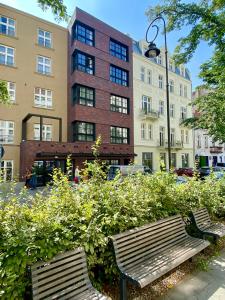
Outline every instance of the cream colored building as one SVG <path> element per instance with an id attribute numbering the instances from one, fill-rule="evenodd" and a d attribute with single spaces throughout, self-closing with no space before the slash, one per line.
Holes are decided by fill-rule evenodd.
<path id="1" fill-rule="evenodd" d="M 149 165 L 154 170 L 159 170 L 161 161 L 163 161 L 168 169 L 168 155 L 167 120 L 166 87 L 165 79 L 166 77 L 164 49 L 162 49 L 161 54 L 154 60 L 147 59 L 143 54 L 147 49 L 147 45 L 145 41 L 133 41 L 133 78 L 134 100 L 134 152 L 137 154 L 136 161 L 139 164 Z M 193 167 L 193 139 L 192 130 L 181 125 L 182 120 L 192 115 L 192 108 L 188 105 L 191 101 L 192 87 L 189 73 L 185 66 L 176 67 L 171 59 L 169 59 L 169 76 L 170 104 L 171 152 L 172 157 L 171 162 L 173 167 Z"/>
<path id="2" fill-rule="evenodd" d="M 5 153 L 1 162 L 1 166 L 5 171 L 7 179 L 17 178 L 19 173 L 20 151 L 20 145 L 22 138 L 22 121 L 28 114 L 55 117 L 61 118 L 62 126 L 61 141 L 67 141 L 67 36 L 67 29 L 41 19 L 10 7 L 0 4 L 0 80 L 6 81 L 8 85 L 8 89 L 11 96 L 11 105 L 6 105 L 0 104 L 0 144 L 4 145 Z M 47 118 L 42 118 L 42 141 L 59 140 L 59 121 Z M 26 124 L 26 140 L 40 140 L 40 118 L 33 116 L 25 122 Z"/>

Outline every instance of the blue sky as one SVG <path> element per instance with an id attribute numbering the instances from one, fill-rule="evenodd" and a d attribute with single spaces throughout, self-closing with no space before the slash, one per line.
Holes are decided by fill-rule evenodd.
<path id="1" fill-rule="evenodd" d="M 137 40 L 145 38 L 145 33 L 148 26 L 148 21 L 145 12 L 150 5 L 153 6 L 162 1 L 158 0 L 64 0 L 64 2 L 67 7 L 69 15 L 72 15 L 75 7 L 76 6 L 84 10 L 124 33 L 128 33 L 133 39 Z M 56 23 L 51 11 L 44 12 L 39 8 L 36 0 L 0 0 L 0 2 L 24 11 L 52 22 Z M 191 73 L 193 88 L 200 84 L 201 80 L 198 78 L 199 66 L 211 56 L 212 51 L 207 44 L 202 42 L 191 60 L 187 65 Z M 177 32 L 173 32 L 168 35 L 168 47 L 170 52 L 172 53 L 177 43 L 178 38 L 187 34 L 187 29 L 183 27 L 182 31 Z M 163 45 L 163 40 L 162 36 L 158 36 L 157 41 L 159 46 Z M 67 27 L 66 23 L 61 22 L 59 25 Z"/>

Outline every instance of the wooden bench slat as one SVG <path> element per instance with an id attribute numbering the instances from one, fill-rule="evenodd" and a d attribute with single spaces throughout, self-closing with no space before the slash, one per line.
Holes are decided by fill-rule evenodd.
<path id="1" fill-rule="evenodd" d="M 138 234 L 135 237 L 134 235 L 128 239 L 121 242 L 116 240 L 114 240 L 114 244 L 116 245 L 117 249 L 123 250 L 121 249 L 124 247 L 128 247 L 126 246 L 130 244 L 128 243 L 132 243 L 134 239 L 137 241 L 143 240 L 146 238 L 150 238 L 156 235 L 158 235 L 165 232 L 169 232 L 177 229 L 181 230 L 183 226 L 183 224 L 179 224 L 181 223 L 177 224 L 175 225 L 177 226 L 172 226 L 168 225 L 163 228 L 152 230 L 150 227 L 149 230 L 142 235 Z"/>

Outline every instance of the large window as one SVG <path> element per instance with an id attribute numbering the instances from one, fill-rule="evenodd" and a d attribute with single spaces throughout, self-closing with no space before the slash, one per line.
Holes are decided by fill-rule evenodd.
<path id="1" fill-rule="evenodd" d="M 150 97 L 143 95 L 142 96 L 142 109 L 145 113 L 146 114 L 152 111 L 152 99 Z"/>
<path id="2" fill-rule="evenodd" d="M 159 139 L 160 137 L 159 144 L 160 146 L 164 146 L 165 142 L 165 128 L 161 126 L 160 125 Z"/>
<path id="3" fill-rule="evenodd" d="M 111 111 L 119 112 L 121 113 L 128 114 L 129 110 L 129 100 L 126 98 L 114 95 L 111 95 L 110 100 L 110 107 Z"/>
<path id="4" fill-rule="evenodd" d="M 151 152 L 143 152 L 142 155 L 142 165 L 147 166 L 152 170 L 153 168 L 153 153 Z"/>
<path id="5" fill-rule="evenodd" d="M 94 30 L 90 27 L 86 25 L 76 21 L 75 26 L 73 29 L 73 38 L 80 41 L 81 42 L 87 44 L 91 46 L 94 46 Z"/>
<path id="6" fill-rule="evenodd" d="M 47 57 L 41 56 L 37 56 L 37 72 L 43 74 L 47 75 L 51 75 L 52 72 L 51 67 L 51 59 Z"/>
<path id="7" fill-rule="evenodd" d="M 14 141 L 14 123 L 15 122 L 9 121 L 0 120 L 0 143 L 7 144 L 13 143 Z"/>
<path id="8" fill-rule="evenodd" d="M 36 87 L 34 93 L 34 105 L 39 107 L 43 107 L 50 108 L 52 107 L 52 91 L 47 89 Z"/>
<path id="9" fill-rule="evenodd" d="M 162 89 L 163 89 L 163 76 L 161 75 L 158 76 L 159 84 L 159 88 Z"/>
<path id="10" fill-rule="evenodd" d="M 166 170 L 166 153 L 160 153 L 160 169 L 162 170 Z"/>
<path id="11" fill-rule="evenodd" d="M 42 141 L 52 141 L 52 125 L 42 125 Z M 34 140 L 40 140 L 40 124 L 34 124 Z"/>
<path id="12" fill-rule="evenodd" d="M 171 80 L 169 82 L 169 89 L 170 93 L 174 93 L 174 82 L 175 81 Z"/>
<path id="13" fill-rule="evenodd" d="M 0 15 L 0 33 L 3 34 L 11 36 L 15 36 L 15 21 L 13 19 Z"/>
<path id="14" fill-rule="evenodd" d="M 175 105 L 174 104 L 170 104 L 170 117 L 173 118 L 175 117 Z"/>
<path id="15" fill-rule="evenodd" d="M 39 28 L 38 31 L 38 44 L 45 47 L 50 48 L 52 47 L 52 34 L 49 32 Z"/>
<path id="16" fill-rule="evenodd" d="M 171 167 L 176 168 L 177 162 L 176 153 L 171 153 Z"/>
<path id="17" fill-rule="evenodd" d="M 75 84 L 72 89 L 73 104 L 79 104 L 92 107 L 95 106 L 95 90 L 92 88 L 76 84 Z"/>
<path id="18" fill-rule="evenodd" d="M 182 168 L 189 167 L 189 154 L 187 153 L 183 153 L 182 156 Z"/>
<path id="19" fill-rule="evenodd" d="M 111 65 L 110 68 L 110 80 L 115 83 L 125 86 L 128 86 L 129 84 L 128 73 L 129 72 L 125 70 L 115 66 Z"/>
<path id="20" fill-rule="evenodd" d="M 175 129 L 173 128 L 171 128 L 170 133 L 170 144 L 172 147 L 175 146 Z"/>
<path id="21" fill-rule="evenodd" d="M 11 181 L 13 178 L 13 160 L 1 160 L 1 166 L 0 164 L 1 172 L 1 179 L 4 181 Z"/>
<path id="22" fill-rule="evenodd" d="M 144 140 L 146 139 L 146 124 L 145 123 L 141 123 L 141 139 Z"/>
<path id="23" fill-rule="evenodd" d="M 73 123 L 73 141 L 94 141 L 95 139 L 95 124 L 91 123 L 81 122 L 77 122 Z"/>
<path id="24" fill-rule="evenodd" d="M 187 117 L 187 108 L 185 107 L 181 107 L 181 119 L 182 121 L 186 119 Z"/>
<path id="25" fill-rule="evenodd" d="M 159 113 L 160 115 L 164 115 L 164 101 L 159 101 Z"/>
<path id="26" fill-rule="evenodd" d="M 73 55 L 73 72 L 75 69 L 92 75 L 94 74 L 94 57 L 88 55 L 84 53 L 79 51 L 75 51 Z"/>
<path id="27" fill-rule="evenodd" d="M 124 128 L 111 126 L 110 130 L 111 136 L 111 143 L 116 144 L 128 144 L 129 142 L 129 130 L 128 128 Z"/>
<path id="28" fill-rule="evenodd" d="M 110 39 L 110 54 L 122 60 L 127 61 L 128 61 L 128 47 L 119 42 L 116 41 L 112 39 Z"/>
<path id="29" fill-rule="evenodd" d="M 4 45 L 0 44 L 0 64 L 12 66 L 14 65 L 14 48 L 8 47 Z"/>
<path id="30" fill-rule="evenodd" d="M 145 82 L 145 68 L 143 67 L 141 67 L 140 72 L 140 80 L 143 82 Z"/>
<path id="31" fill-rule="evenodd" d="M 12 102 L 15 102 L 16 98 L 16 84 L 13 82 L 7 82 L 7 89 L 10 97 L 10 101 Z"/>
<path id="32" fill-rule="evenodd" d="M 149 70 L 147 72 L 147 82 L 148 84 L 152 84 L 152 72 L 153 71 Z"/>

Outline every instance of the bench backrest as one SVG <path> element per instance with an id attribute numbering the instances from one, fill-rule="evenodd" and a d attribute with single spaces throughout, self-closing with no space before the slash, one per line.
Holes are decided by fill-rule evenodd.
<path id="1" fill-rule="evenodd" d="M 185 225 L 180 215 L 176 215 L 150 224 L 145 225 L 141 227 L 132 229 L 119 234 L 112 237 L 117 263 L 121 271 L 125 271 L 126 268 L 132 267 L 136 265 L 139 265 L 147 259 L 152 257 L 167 249 L 170 249 L 183 241 L 187 238 L 187 234 L 185 229 Z"/>
<path id="2" fill-rule="evenodd" d="M 192 217 L 197 226 L 200 230 L 204 230 L 210 226 L 211 225 L 211 221 L 207 210 L 206 208 L 202 208 L 192 212 Z"/>
<path id="3" fill-rule="evenodd" d="M 85 292 L 91 285 L 88 275 L 86 260 L 86 256 L 84 251 L 81 247 L 74 250 L 63 253 L 56 256 L 51 260 L 47 262 L 39 262 L 31 267 L 32 277 L 33 300 L 48 299 L 79 299 L 79 294 Z"/>

